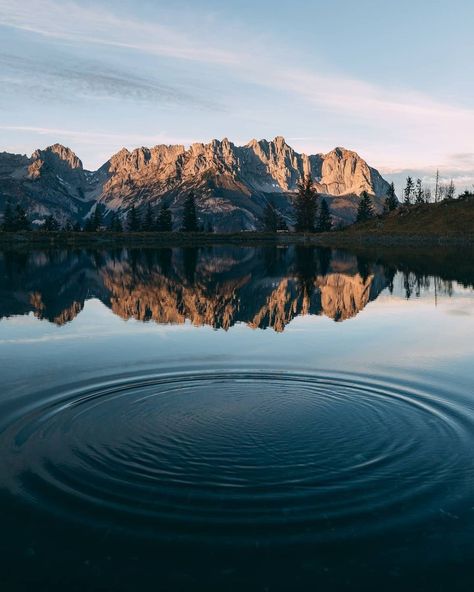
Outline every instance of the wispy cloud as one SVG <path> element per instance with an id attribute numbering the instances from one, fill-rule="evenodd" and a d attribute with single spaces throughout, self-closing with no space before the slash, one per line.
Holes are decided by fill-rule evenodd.
<path id="1" fill-rule="evenodd" d="M 122 18 L 108 10 L 91 6 L 81 6 L 78 2 L 46 0 L 0 0 L 0 25 L 31 32 L 45 36 L 72 42 L 78 42 L 132 49 L 152 54 L 194 61 L 203 61 L 224 64 L 233 63 L 237 58 L 237 54 L 217 48 L 210 47 L 208 43 L 203 43 L 184 34 L 178 30 L 155 22 L 145 22 L 128 17 Z"/>
<path id="2" fill-rule="evenodd" d="M 10 125 L 0 125 L 0 131 L 23 133 L 38 136 L 38 142 L 51 143 L 58 141 L 66 144 L 70 142 L 76 145 L 87 146 L 92 144 L 102 148 L 102 162 L 105 162 L 119 146 L 125 146 L 131 149 L 138 146 L 152 146 L 161 144 L 172 145 L 189 145 L 195 142 L 196 139 L 173 136 L 165 132 L 147 135 L 139 134 L 117 134 L 105 132 L 85 131 L 63 128 L 56 128 L 32 126 Z"/>
<path id="3" fill-rule="evenodd" d="M 50 60 L 47 64 L 37 59 L 0 53 L 0 81 L 2 88 L 2 96 L 6 94 L 33 97 L 40 99 L 74 102 L 90 98 L 97 99 L 127 101 L 152 104 L 190 105 L 194 107 L 216 110 L 222 108 L 214 101 L 201 97 L 196 93 L 190 93 L 171 85 L 161 83 L 151 78 L 146 78 L 108 66 L 104 66 L 97 62 L 81 60 L 67 66 L 61 63 Z"/>
<path id="4" fill-rule="evenodd" d="M 219 41 L 208 41 L 211 36 L 193 33 L 176 20 L 175 26 L 162 22 L 140 20 L 89 4 L 85 6 L 73 1 L 45 0 L 0 0 L 0 25 L 13 28 L 69 43 L 126 48 L 146 54 L 211 65 L 240 83 L 254 85 L 274 96 L 288 96 L 288 104 L 306 114 L 309 133 L 317 131 L 317 122 L 329 116 L 330 121 L 354 123 L 364 129 L 362 146 L 347 146 L 364 150 L 364 155 L 375 165 L 385 169 L 404 168 L 409 163 L 420 170 L 429 166 L 456 167 L 451 157 L 455 152 L 464 155 L 458 159 L 459 167 L 474 167 L 469 160 L 474 136 L 474 109 L 436 99 L 415 89 L 372 83 L 318 67 L 297 67 L 300 62 L 298 52 L 266 38 L 264 43 L 232 25 L 214 23 L 220 32 Z M 199 102 L 199 98 L 159 82 L 110 71 L 93 72 L 82 66 L 78 69 L 68 67 L 62 71 L 45 68 L 46 75 L 56 90 L 63 79 L 85 96 L 92 95 L 127 100 L 127 96 L 142 101 Z M 320 139 L 309 137 L 298 141 L 298 149 L 310 152 L 321 151 Z M 217 78 L 208 81 L 208 96 L 225 94 Z M 51 85 L 42 85 L 42 93 L 51 92 Z M 345 136 L 336 142 L 343 144 Z"/>

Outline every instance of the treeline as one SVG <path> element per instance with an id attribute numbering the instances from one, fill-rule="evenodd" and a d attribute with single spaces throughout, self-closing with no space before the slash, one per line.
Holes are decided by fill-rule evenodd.
<path id="1" fill-rule="evenodd" d="M 112 212 L 109 220 L 105 223 L 103 210 L 98 203 L 94 211 L 85 222 L 83 226 L 78 222 L 67 221 L 63 226 L 53 215 L 48 215 L 38 230 L 49 232 L 91 232 L 108 231 L 117 233 L 126 232 L 172 232 L 174 227 L 173 215 L 168 205 L 162 204 L 156 216 L 150 203 L 143 215 L 134 205 L 128 210 L 125 220 L 121 219 L 116 212 Z M 180 228 L 180 232 L 213 232 L 213 227 L 209 222 L 205 227 L 199 222 L 194 194 L 190 193 L 184 204 Z M 8 232 L 27 231 L 32 230 L 32 225 L 28 219 L 26 211 L 18 204 L 14 209 L 8 201 L 5 210 L 1 230 Z"/>
<path id="2" fill-rule="evenodd" d="M 434 190 L 424 185 L 422 179 L 419 178 L 415 180 L 410 176 L 407 177 L 405 186 L 403 192 L 403 201 L 404 205 L 408 205 L 428 203 L 438 203 L 445 200 L 449 201 L 455 199 L 456 195 L 456 187 L 452 179 L 449 184 L 440 183 L 439 171 L 437 171 Z M 474 198 L 474 192 L 466 190 L 457 196 L 458 199 L 470 199 Z"/>
<path id="3" fill-rule="evenodd" d="M 105 222 L 102 208 L 99 203 L 83 225 L 78 222 L 69 221 L 62 225 L 53 215 L 47 216 L 38 230 L 42 231 L 89 232 L 110 231 L 115 233 L 128 232 L 171 232 L 175 230 L 183 232 L 206 232 L 211 234 L 214 230 L 212 224 L 203 225 L 199 220 L 194 193 L 192 191 L 185 201 L 179 225 L 175 223 L 171 209 L 166 203 L 162 204 L 157 214 L 149 203 L 144 213 L 132 206 L 123 219 L 114 211 Z M 318 194 L 311 176 L 303 176 L 299 183 L 297 192 L 292 202 L 293 212 L 291 224 L 296 232 L 329 232 L 335 229 L 329 206 L 325 198 Z M 408 177 L 403 192 L 403 205 L 406 206 L 454 199 L 456 191 L 453 181 L 448 185 L 441 184 L 437 173 L 434 195 L 429 187 L 424 186 L 421 179 L 414 181 L 412 177 Z M 1 229 L 8 232 L 27 231 L 33 228 L 23 207 L 17 204 L 14 209 L 8 201 L 6 206 Z M 268 232 L 289 231 L 288 222 L 271 200 L 267 200 L 263 213 L 260 226 L 263 231 Z M 356 222 L 366 222 L 377 215 L 372 197 L 364 190 L 359 201 Z M 402 205 L 396 196 L 394 183 L 391 183 L 384 204 L 384 214 L 394 211 Z M 457 198 L 462 199 L 474 198 L 473 192 L 466 191 Z"/>

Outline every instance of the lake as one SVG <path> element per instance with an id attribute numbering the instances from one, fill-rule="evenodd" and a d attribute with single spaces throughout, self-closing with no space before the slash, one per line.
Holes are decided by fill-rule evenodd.
<path id="1" fill-rule="evenodd" d="M 474 261 L 469 251 L 382 249 L 353 252 L 300 246 L 258 247 L 215 246 L 202 248 L 0 251 L 0 500 L 1 590 L 403 590 L 472 590 L 474 585 Z"/>

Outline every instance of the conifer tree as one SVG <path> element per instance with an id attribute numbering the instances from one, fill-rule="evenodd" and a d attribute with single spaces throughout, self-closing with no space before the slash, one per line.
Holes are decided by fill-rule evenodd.
<path id="1" fill-rule="evenodd" d="M 303 176 L 298 186 L 298 192 L 294 199 L 293 205 L 295 216 L 295 228 L 297 232 L 315 232 L 315 226 L 318 201 L 318 195 L 314 185 L 312 177 L 310 175 L 306 176 Z"/>
<path id="2" fill-rule="evenodd" d="M 198 222 L 194 194 L 195 193 L 191 192 L 186 200 L 184 204 L 183 214 L 182 231 L 185 232 L 198 232 Z"/>
<path id="3" fill-rule="evenodd" d="M 172 219 L 172 215 L 171 211 L 167 205 L 164 202 L 160 209 L 157 220 L 157 230 L 160 232 L 171 232 L 173 224 Z"/>
<path id="4" fill-rule="evenodd" d="M 123 229 L 122 223 L 117 213 L 113 211 L 111 218 L 109 226 L 109 229 L 111 232 L 120 233 L 124 230 Z"/>
<path id="5" fill-rule="evenodd" d="M 398 208 L 399 204 L 399 202 L 396 196 L 394 183 L 392 182 L 390 185 L 387 196 L 385 201 L 385 205 L 384 207 L 386 212 L 394 211 L 394 210 Z"/>
<path id="6" fill-rule="evenodd" d="M 271 202 L 268 201 L 264 209 L 263 216 L 263 227 L 266 232 L 275 232 L 279 229 L 280 217 L 277 211 Z"/>
<path id="7" fill-rule="evenodd" d="M 323 197 L 321 204 L 317 221 L 316 228 L 318 232 L 330 232 L 332 229 L 332 219 L 327 201 Z"/>
<path id="8" fill-rule="evenodd" d="M 97 204 L 94 212 L 93 219 L 93 231 L 97 232 L 101 229 L 103 222 L 102 210 L 101 209 L 99 205 L 100 204 Z"/>
<path id="9" fill-rule="evenodd" d="M 406 180 L 406 185 L 404 191 L 404 204 L 409 206 L 412 202 L 412 198 L 414 189 L 414 185 L 413 180 L 409 175 Z"/>
<path id="10" fill-rule="evenodd" d="M 14 230 L 19 231 L 25 231 L 30 230 L 30 223 L 27 217 L 26 212 L 22 206 L 18 204 L 15 209 L 13 226 L 14 224 Z"/>
<path id="11" fill-rule="evenodd" d="M 54 232 L 59 231 L 60 227 L 59 223 L 53 215 L 50 215 L 46 217 L 46 218 L 43 225 L 43 230 L 50 232 Z"/>
<path id="12" fill-rule="evenodd" d="M 143 224 L 143 231 L 148 232 L 154 231 L 153 230 L 155 226 L 153 211 L 150 203 L 148 203 Z"/>
<path id="13" fill-rule="evenodd" d="M 416 182 L 414 194 L 415 196 L 415 203 L 418 204 L 424 203 L 424 192 L 423 188 L 422 181 L 419 177 Z"/>
<path id="14" fill-rule="evenodd" d="M 127 230 L 130 232 L 139 232 L 141 228 L 141 223 L 140 216 L 133 205 L 128 212 L 127 217 Z"/>
<path id="15" fill-rule="evenodd" d="M 12 207 L 10 201 L 7 201 L 6 206 L 4 212 L 3 219 L 2 230 L 9 232 L 14 231 L 14 216 Z"/>
<path id="16" fill-rule="evenodd" d="M 79 221 L 77 221 L 73 226 L 73 231 L 76 232 L 80 232 L 82 231 L 82 227 Z"/>
<path id="17" fill-rule="evenodd" d="M 359 203 L 356 221 L 359 222 L 364 222 L 370 219 L 374 216 L 374 210 L 373 206 L 372 201 L 366 190 L 361 195 L 360 201 Z"/>
<path id="18" fill-rule="evenodd" d="M 454 199 L 456 189 L 453 181 L 451 178 L 451 181 L 446 190 L 446 199 L 450 200 Z"/>

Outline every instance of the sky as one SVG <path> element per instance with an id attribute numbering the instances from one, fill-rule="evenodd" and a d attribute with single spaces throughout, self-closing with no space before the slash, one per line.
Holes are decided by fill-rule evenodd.
<path id="1" fill-rule="evenodd" d="M 187 145 L 226 137 L 238 145 L 250 140 L 282 136 L 298 151 L 309 153 L 326 152 L 339 145 L 356 151 L 387 178 L 398 183 L 409 173 L 430 182 L 438 168 L 444 180 L 453 178 L 459 190 L 474 185 L 474 79 L 472 75 L 474 6 L 473 0 L 357 0 L 276 2 L 272 0 L 182 0 L 175 2 L 156 0 L 0 0 L 0 150 L 29 154 L 37 148 L 59 142 L 72 148 L 90 170 L 98 167 L 120 148 L 180 143 Z"/>

